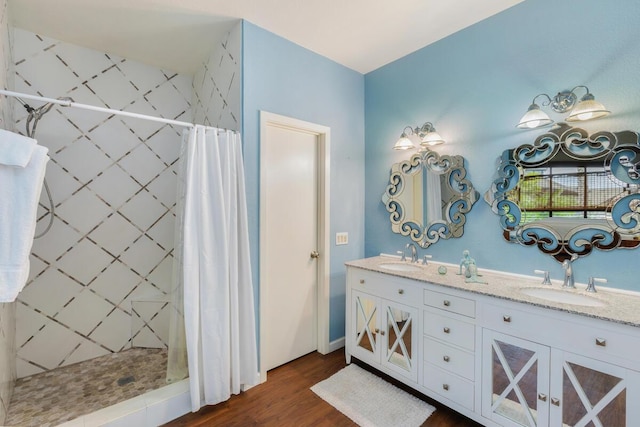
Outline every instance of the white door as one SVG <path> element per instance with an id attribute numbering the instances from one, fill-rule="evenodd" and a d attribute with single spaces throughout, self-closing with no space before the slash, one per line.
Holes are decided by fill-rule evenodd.
<path id="1" fill-rule="evenodd" d="M 261 237 L 261 247 L 261 283 L 261 306 L 264 311 L 262 318 L 265 324 L 262 339 L 266 340 L 263 347 L 264 369 L 268 370 L 281 365 L 317 349 L 317 332 L 318 264 L 316 253 L 319 249 L 318 242 L 318 135 L 298 129 L 270 124 L 266 125 L 266 135 L 261 135 Z"/>

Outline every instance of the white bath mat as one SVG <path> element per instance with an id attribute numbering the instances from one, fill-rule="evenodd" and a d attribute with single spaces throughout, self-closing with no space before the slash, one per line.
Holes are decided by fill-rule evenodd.
<path id="1" fill-rule="evenodd" d="M 365 427 L 418 427 L 434 412 L 435 408 L 414 396 L 398 388 L 379 377 L 355 365 L 351 364 L 339 371 L 331 377 L 312 386 L 311 390 L 360 426 Z"/>

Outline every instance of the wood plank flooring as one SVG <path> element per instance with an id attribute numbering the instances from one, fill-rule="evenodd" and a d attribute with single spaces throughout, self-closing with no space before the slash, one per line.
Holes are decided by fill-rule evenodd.
<path id="1" fill-rule="evenodd" d="M 328 427 L 355 426 L 353 422 L 312 392 L 309 388 L 318 382 L 329 377 L 345 366 L 344 348 L 324 356 L 317 353 L 312 353 L 268 372 L 268 381 L 215 406 L 208 406 L 195 413 L 188 414 L 165 425 L 171 427 L 195 427 L 216 426 L 235 427 L 258 426 L 276 426 L 280 427 L 293 426 L 324 426 Z M 477 427 L 481 425 L 412 390 L 402 386 L 405 390 L 411 392 L 436 407 L 436 412 L 426 420 L 422 427 Z"/>

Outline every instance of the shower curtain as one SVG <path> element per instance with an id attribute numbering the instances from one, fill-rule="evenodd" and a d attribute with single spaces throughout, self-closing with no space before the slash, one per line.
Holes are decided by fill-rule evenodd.
<path id="1" fill-rule="evenodd" d="M 243 166 L 240 136 L 232 132 L 197 125 L 183 136 L 179 176 L 176 235 L 177 241 L 174 251 L 176 285 L 173 294 L 178 299 L 173 313 L 183 312 L 184 329 L 180 325 L 182 316 L 173 316 L 169 355 L 168 380 L 183 378 L 186 371 L 180 369 L 180 362 L 184 362 L 185 346 L 192 403 L 192 411 L 227 400 L 231 394 L 238 394 L 243 386 L 255 385 L 258 381 L 257 353 L 253 291 L 250 266 L 248 229 Z"/>

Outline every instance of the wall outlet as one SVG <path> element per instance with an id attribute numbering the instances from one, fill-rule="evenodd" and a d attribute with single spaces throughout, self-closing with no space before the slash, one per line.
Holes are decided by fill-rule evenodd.
<path id="1" fill-rule="evenodd" d="M 348 244 L 348 232 L 340 232 L 336 233 L 336 245 L 344 245 Z"/>

